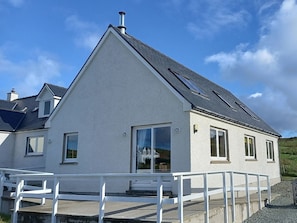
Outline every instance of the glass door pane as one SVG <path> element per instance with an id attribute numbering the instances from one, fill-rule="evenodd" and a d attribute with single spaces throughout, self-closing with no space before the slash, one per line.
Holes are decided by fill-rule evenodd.
<path id="1" fill-rule="evenodd" d="M 153 171 L 156 172 L 170 172 L 171 166 L 170 158 L 171 156 L 171 140 L 170 127 L 160 127 L 158 128 L 154 128 L 153 131 L 153 151 L 152 158 L 153 162 L 152 163 L 152 167 L 154 167 Z"/>
<path id="2" fill-rule="evenodd" d="M 136 141 L 137 139 L 136 146 L 136 172 L 139 173 L 146 173 L 151 172 L 151 147 L 152 149 L 151 140 L 151 129 L 141 129 L 137 130 L 137 136 Z"/>
<path id="3" fill-rule="evenodd" d="M 149 126 L 145 128 L 141 127 L 135 128 L 133 140 L 133 166 L 133 172 L 140 173 L 162 173 L 171 172 L 171 130 L 170 126 Z M 137 190 L 155 190 L 157 181 L 147 180 L 141 179 L 143 180 L 136 180 L 132 181 L 131 188 Z M 164 188 L 167 190 L 171 190 L 172 182 L 169 180 L 163 182 Z"/>

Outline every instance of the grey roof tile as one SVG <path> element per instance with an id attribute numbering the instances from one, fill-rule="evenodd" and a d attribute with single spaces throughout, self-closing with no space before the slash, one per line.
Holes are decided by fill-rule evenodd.
<path id="1" fill-rule="evenodd" d="M 46 85 L 50 88 L 54 95 L 59 97 L 63 97 L 67 90 L 67 88 L 62 87 L 55 85 L 46 83 Z"/>
<path id="2" fill-rule="evenodd" d="M 0 100 L 0 109 L 5 109 L 10 110 L 14 109 L 14 108 L 16 105 L 16 103 L 12 101 L 2 100 Z"/>
<path id="3" fill-rule="evenodd" d="M 12 132 L 16 130 L 24 118 L 26 113 L 22 112 L 8 110 L 0 109 L 0 131 L 8 131 Z"/>
<path id="4" fill-rule="evenodd" d="M 137 51 L 142 58 L 147 62 L 180 94 L 188 101 L 192 104 L 193 109 L 207 114 L 213 116 L 230 121 L 234 123 L 253 128 L 274 135 L 279 136 L 281 135 L 262 120 L 262 119 L 255 114 L 243 103 L 229 91 L 223 88 L 184 66 L 133 37 L 127 34 L 123 34 L 115 27 L 111 26 L 133 49 Z M 205 95 L 193 93 L 177 76 L 176 73 L 183 75 L 191 80 Z M 243 109 L 240 105 L 244 105 Z M 221 95 L 221 98 L 217 95 Z"/>

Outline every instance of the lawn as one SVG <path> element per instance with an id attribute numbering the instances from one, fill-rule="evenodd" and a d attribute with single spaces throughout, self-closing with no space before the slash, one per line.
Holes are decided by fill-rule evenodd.
<path id="1" fill-rule="evenodd" d="M 280 167 L 281 173 L 283 177 L 297 177 L 297 137 L 293 137 L 295 138 L 281 138 L 279 141 L 280 161 Z"/>
<path id="2" fill-rule="evenodd" d="M 0 214 L 0 223 L 10 223 L 10 216 L 8 215 Z"/>

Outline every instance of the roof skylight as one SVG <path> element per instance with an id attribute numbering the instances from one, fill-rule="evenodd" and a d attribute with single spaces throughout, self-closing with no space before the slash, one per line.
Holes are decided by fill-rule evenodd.
<path id="1" fill-rule="evenodd" d="M 200 88 L 188 77 L 184 75 L 182 75 L 178 73 L 177 72 L 172 70 L 169 67 L 168 70 L 172 73 L 177 77 L 178 77 L 179 80 L 183 82 L 184 86 L 185 85 L 193 92 L 191 93 L 195 93 L 201 95 L 206 96 L 205 92 Z"/>
<path id="2" fill-rule="evenodd" d="M 224 103 L 234 110 L 236 110 L 235 107 L 233 107 L 225 98 L 224 99 L 222 95 L 215 91 L 212 92 L 219 97 Z"/>
<path id="3" fill-rule="evenodd" d="M 247 107 L 245 105 L 238 102 L 235 102 L 241 109 L 245 111 L 248 115 L 257 120 L 259 120 L 259 118 Z"/>

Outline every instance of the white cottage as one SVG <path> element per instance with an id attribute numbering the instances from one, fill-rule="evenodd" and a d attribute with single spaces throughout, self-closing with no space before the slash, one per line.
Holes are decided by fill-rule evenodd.
<path id="1" fill-rule="evenodd" d="M 123 23 L 120 27 L 109 26 L 107 30 L 70 86 L 63 98 L 47 121 L 48 140 L 46 158 L 46 171 L 57 173 L 131 173 L 190 172 L 217 171 L 227 170 L 253 172 L 268 174 L 273 183 L 280 182 L 278 143 L 279 134 L 274 130 L 230 92 L 203 77 L 143 43 L 126 33 Z M 149 190 L 155 183 L 150 181 L 137 181 L 130 184 L 123 184 L 119 181 L 107 190 Z M 171 182 L 164 182 L 165 190 L 172 190 Z M 91 185 L 81 185 L 80 190 L 91 190 Z"/>
<path id="2" fill-rule="evenodd" d="M 45 158 L 47 143 L 47 129 L 44 128 L 44 124 L 52 111 L 66 91 L 66 88 L 61 87 L 45 83 L 38 95 L 23 98 L 19 98 L 15 90 L 12 90 L 7 96 L 7 100 L 0 100 L 0 167 L 43 171 L 45 170 Z"/>

